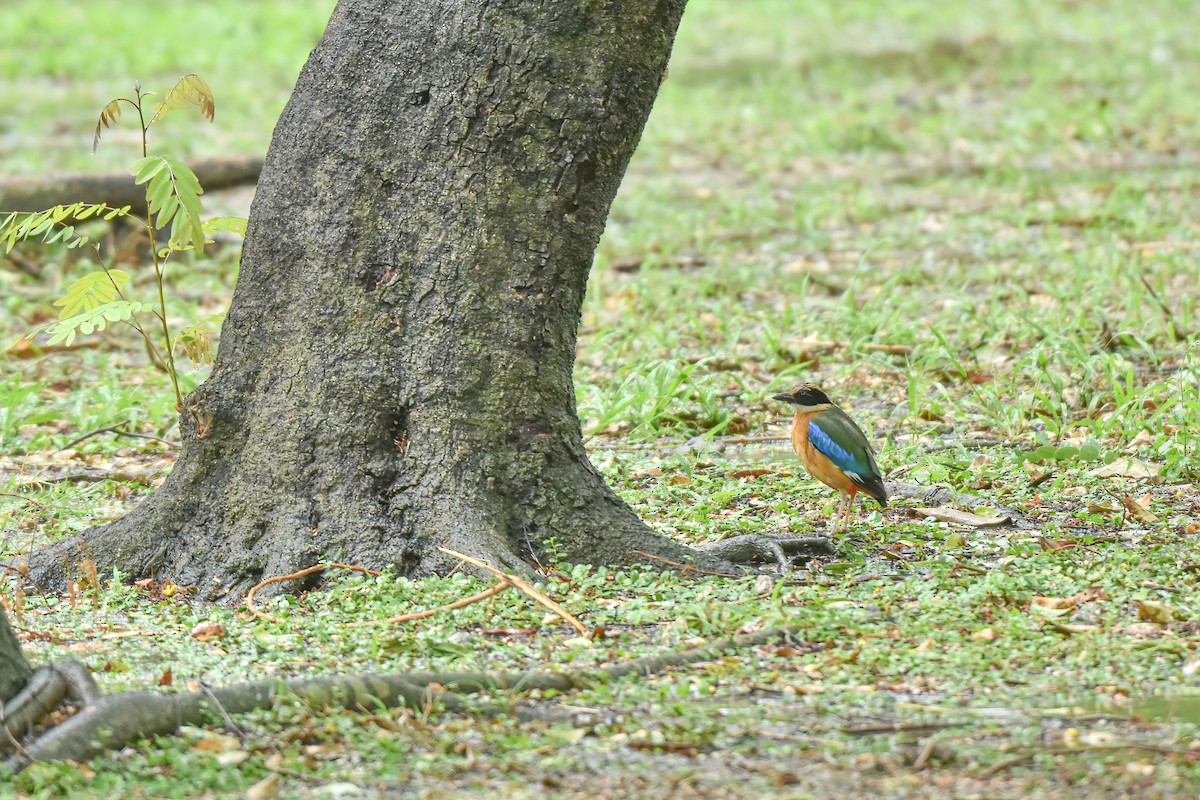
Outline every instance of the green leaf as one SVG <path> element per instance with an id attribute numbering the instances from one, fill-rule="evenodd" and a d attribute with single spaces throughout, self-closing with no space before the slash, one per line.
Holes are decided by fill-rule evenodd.
<path id="1" fill-rule="evenodd" d="M 112 269 L 88 273 L 71 284 L 65 296 L 54 302 L 55 306 L 61 307 L 60 321 L 118 300 L 120 290 L 130 279 L 129 273 L 123 270 Z"/>
<path id="2" fill-rule="evenodd" d="M 117 300 L 96 306 L 86 311 L 61 320 L 43 328 L 49 336 L 48 345 L 61 344 L 70 346 L 78 334 L 86 335 L 106 329 L 110 323 L 129 320 L 143 308 L 143 304 L 135 301 Z"/>
<path id="3" fill-rule="evenodd" d="M 109 212 L 106 219 L 125 215 L 130 208 L 112 209 L 104 204 L 75 203 L 63 206 L 56 206 L 48 210 L 29 213 L 9 213 L 0 224 L 0 240 L 4 245 L 4 252 L 10 252 L 19 241 L 41 237 L 44 241 L 51 243 L 60 241 L 70 249 L 88 242 L 88 237 L 77 232 L 73 225 L 65 224 L 72 219 L 86 219 L 105 210 Z"/>
<path id="4" fill-rule="evenodd" d="M 141 161 L 135 167 L 139 173 L 149 176 L 146 189 L 147 206 L 157 230 L 163 230 L 170 226 L 171 232 L 170 250 L 184 250 L 202 246 L 205 240 L 202 222 L 203 208 L 199 196 L 204 191 L 194 173 L 181 161 L 171 156 L 154 156 L 159 167 Z"/>
<path id="5" fill-rule="evenodd" d="M 208 219 L 203 224 L 203 229 L 206 235 L 211 237 L 218 231 L 226 231 L 244 237 L 247 229 L 247 219 L 242 217 L 228 216 L 221 216 Z"/>
<path id="6" fill-rule="evenodd" d="M 135 178 L 135 184 L 140 185 L 149 180 L 167 168 L 167 164 L 160 156 L 149 156 L 135 161 L 131 168 L 131 173 Z"/>

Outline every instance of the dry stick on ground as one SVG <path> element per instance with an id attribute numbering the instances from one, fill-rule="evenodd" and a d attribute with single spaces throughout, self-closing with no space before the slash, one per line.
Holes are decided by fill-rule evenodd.
<path id="1" fill-rule="evenodd" d="M 518 576 L 507 573 L 471 557 L 446 548 L 438 547 L 439 551 L 484 570 L 509 583 L 532 599 L 545 607 L 576 629 L 581 636 L 591 638 L 591 631 L 560 605 Z"/>
<path id="2" fill-rule="evenodd" d="M 724 638 L 707 645 L 630 660 L 604 668 L 572 672 L 525 671 L 517 672 L 462 672 L 362 673 L 307 679 L 245 683 L 203 692 L 176 693 L 134 692 L 104 696 L 60 686 L 59 699 L 73 690 L 83 707 L 79 713 L 25 745 L 7 764 L 18 771 L 35 760 L 83 760 L 135 740 L 156 735 L 172 735 L 185 725 L 202 725 L 214 718 L 218 704 L 229 715 L 270 708 L 290 698 L 302 701 L 314 708 L 341 708 L 370 711 L 401 705 L 420 711 L 436 701 L 448 712 L 497 716 L 515 713 L 507 703 L 467 707 L 463 694 L 495 689 L 572 691 L 588 685 L 633 675 L 648 676 L 683 666 L 719 659 L 728 651 L 751 648 L 796 635 L 804 626 L 795 624 Z M 55 687 L 69 680 L 62 673 L 87 669 L 72 662 L 58 662 L 37 672 L 29 684 L 48 679 Z M 543 719 L 545 714 L 535 708 L 516 709 L 515 716 L 524 719 Z M 0 728 L 19 735 L 26 727 L 11 725 L 7 716 L 0 720 Z M 41 713 L 29 725 L 45 717 Z"/>
<path id="3" fill-rule="evenodd" d="M 283 619 L 269 615 L 261 611 L 253 604 L 255 593 L 266 586 L 274 583 L 297 579 L 328 568 L 336 568 L 352 570 L 372 575 L 380 575 L 378 571 L 371 570 L 361 566 L 350 565 L 334 562 L 329 562 L 315 565 L 287 575 L 273 577 L 264 580 L 252 587 L 247 594 L 245 601 L 247 609 L 255 616 L 266 621 L 277 623 L 284 623 Z"/>
<path id="4" fill-rule="evenodd" d="M 347 623 L 344 627 L 350 628 L 386 624 L 395 624 L 412 621 L 429 617 L 447 610 L 455 610 L 491 597 L 509 587 L 513 585 L 506 579 L 502 579 L 492 586 L 478 593 L 436 608 L 401 615 L 382 620 L 368 620 Z"/>
<path id="5" fill-rule="evenodd" d="M 1191 759 L 1195 757 L 1195 751 L 1156 745 L 1137 743 L 1118 743 L 1120 744 L 1071 747 L 1053 747 L 1029 751 L 994 763 L 987 769 L 978 774 L 980 778 L 989 778 L 1007 769 L 1019 765 L 1040 755 L 1061 755 L 1076 754 L 1080 755 L 1097 752 L 1107 752 L 1125 750 L 1145 751 L 1168 756 L 1180 756 Z"/>

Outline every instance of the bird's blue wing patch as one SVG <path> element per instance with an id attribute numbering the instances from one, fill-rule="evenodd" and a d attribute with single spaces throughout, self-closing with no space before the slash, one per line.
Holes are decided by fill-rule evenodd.
<path id="1" fill-rule="evenodd" d="M 832 438 L 829 433 L 822 428 L 818 421 L 819 416 L 810 420 L 808 424 L 808 437 L 811 444 L 821 453 L 827 457 L 838 467 L 844 471 L 862 475 L 871 474 L 869 466 Z"/>

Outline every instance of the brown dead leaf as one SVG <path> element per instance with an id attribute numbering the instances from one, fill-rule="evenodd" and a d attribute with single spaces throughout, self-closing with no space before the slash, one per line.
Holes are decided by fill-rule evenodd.
<path id="1" fill-rule="evenodd" d="M 744 416 L 735 414 L 728 419 L 724 433 L 727 435 L 735 435 L 748 433 L 751 428 L 750 422 Z"/>
<path id="2" fill-rule="evenodd" d="M 876 352 L 894 355 L 908 355 L 912 353 L 913 349 L 911 345 L 900 344 L 868 343 L 863 346 L 867 352 Z"/>
<path id="3" fill-rule="evenodd" d="M 764 655 L 772 655 L 784 658 L 788 658 L 803 655 L 803 651 L 790 645 L 783 645 L 779 646 L 770 646 L 764 649 Z"/>
<path id="4" fill-rule="evenodd" d="M 1110 599 L 1101 587 L 1091 587 L 1069 597 L 1053 597 L 1035 596 L 1032 601 L 1039 606 L 1051 609 L 1068 609 L 1073 608 L 1081 604 L 1098 600 L 1105 600 Z"/>
<path id="5" fill-rule="evenodd" d="M 1174 610 L 1168 605 L 1158 601 L 1138 600 L 1138 619 L 1162 625 L 1170 623 L 1174 617 Z"/>
<path id="6" fill-rule="evenodd" d="M 1119 631 L 1133 637 L 1142 638 L 1159 638 L 1164 634 L 1164 630 L 1162 626 L 1156 623 L 1148 622 L 1139 622 L 1122 627 Z"/>
<path id="7" fill-rule="evenodd" d="M 1035 596 L 1032 601 L 1039 606 L 1051 609 L 1068 609 L 1076 607 L 1076 601 L 1072 598 L 1049 597 L 1041 596 Z"/>
<path id="8" fill-rule="evenodd" d="M 984 516 L 960 510 L 947 506 L 942 506 L 935 508 L 918 508 L 914 511 L 921 516 L 934 518 L 946 522 L 978 528 L 993 527 L 1011 522 L 1011 518 L 1007 516 L 994 515 Z"/>
<path id="9" fill-rule="evenodd" d="M 987 627 L 972 634 L 970 639 L 978 641 L 993 641 L 999 637 L 999 635 L 992 627 Z"/>
<path id="10" fill-rule="evenodd" d="M 247 800 L 271 800 L 279 794 L 279 775 L 273 774 L 257 782 L 247 789 L 246 794 Z"/>
<path id="11" fill-rule="evenodd" d="M 1078 546 L 1078 541 L 1071 539 L 1052 539 L 1045 537 L 1037 537 L 1036 540 L 1044 549 L 1052 551 L 1071 549 Z"/>
<path id="12" fill-rule="evenodd" d="M 674 475 L 670 477 L 670 482 L 674 484 L 681 485 L 691 484 L 691 480 L 689 477 L 681 475 Z"/>
<path id="13" fill-rule="evenodd" d="M 1113 477 L 1120 477 L 1138 479 L 1150 479 L 1158 477 L 1160 470 L 1160 465 L 1130 457 L 1116 459 L 1110 464 L 1091 470 L 1088 474 L 1092 476 L 1104 478 Z"/>
<path id="14" fill-rule="evenodd" d="M 251 754 L 244 750 L 235 750 L 227 752 L 221 753 L 216 756 L 216 762 L 222 766 L 235 767 L 243 763 L 248 760 Z"/>
<path id="15" fill-rule="evenodd" d="M 68 352 L 83 349 L 93 349 L 101 347 L 102 341 L 81 341 L 69 346 L 58 344 L 54 345 L 42 344 L 23 338 L 12 345 L 5 351 L 11 358 L 26 359 L 38 358 L 49 353 Z"/>
<path id="16" fill-rule="evenodd" d="M 699 751 L 696 745 L 683 743 L 669 742 L 653 742 L 631 741 L 627 746 L 635 750 L 644 750 L 657 751 L 690 757 L 694 757 L 698 755 Z"/>
<path id="17" fill-rule="evenodd" d="M 1053 621 L 1047 621 L 1046 626 L 1057 632 L 1069 635 L 1080 633 L 1086 633 L 1101 630 L 1100 625 L 1088 624 L 1061 623 Z"/>
<path id="18" fill-rule="evenodd" d="M 1131 451 L 1139 447 L 1153 445 L 1155 437 L 1145 430 L 1141 430 L 1129 443 L 1127 447 Z"/>
<path id="19" fill-rule="evenodd" d="M 1146 524 L 1154 523 L 1159 521 L 1159 517 L 1148 509 L 1151 496 L 1148 494 L 1139 500 L 1136 500 L 1130 495 L 1124 492 L 1120 497 L 1122 504 L 1131 517 L 1135 520 L 1141 523 Z"/>
<path id="20" fill-rule="evenodd" d="M 227 634 L 224 628 L 221 624 L 211 621 L 204 621 L 196 625 L 190 633 L 191 637 L 203 642 L 207 642 L 217 639 L 222 638 Z"/>
<path id="21" fill-rule="evenodd" d="M 158 686 L 168 686 L 172 684 L 173 680 L 173 672 L 168 667 L 162 674 L 158 682 Z"/>
<path id="22" fill-rule="evenodd" d="M 755 468 L 735 471 L 731 473 L 731 477 L 741 479 L 755 478 L 764 475 L 772 474 L 772 470 L 764 468 Z"/>
<path id="23" fill-rule="evenodd" d="M 232 751 L 240 748 L 241 744 L 240 740 L 236 737 L 216 732 L 205 732 L 203 737 L 193 744 L 193 749 L 208 752 L 219 753 Z"/>

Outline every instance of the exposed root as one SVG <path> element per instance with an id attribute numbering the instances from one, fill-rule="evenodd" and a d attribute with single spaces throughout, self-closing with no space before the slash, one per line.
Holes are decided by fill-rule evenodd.
<path id="1" fill-rule="evenodd" d="M 777 538 L 753 534 L 747 534 L 723 540 L 703 548 L 704 552 L 734 563 L 749 564 L 773 561 L 778 564 L 781 571 L 789 571 L 797 562 L 803 563 L 818 557 L 835 555 L 835 552 L 828 538 L 818 536 Z"/>
<path id="2" fill-rule="evenodd" d="M 511 714 L 508 704 L 473 705 L 469 710 L 463 695 L 488 690 L 556 690 L 563 693 L 598 682 L 610 681 L 631 675 L 648 676 L 679 667 L 720 658 L 727 651 L 755 647 L 776 639 L 793 637 L 802 627 L 798 624 L 767 629 L 750 634 L 727 637 L 696 648 L 635 659 L 604 668 L 571 672 L 530 671 L 441 673 L 435 672 L 336 675 L 313 679 L 248 683 L 198 692 L 168 694 L 133 692 L 99 697 L 87 703 L 78 714 L 25 745 L 7 763 L 16 771 L 38 760 L 83 760 L 144 737 L 175 734 L 182 725 L 203 725 L 216 711 L 224 717 L 272 707 L 292 697 L 316 708 L 342 708 L 371 711 L 381 707 L 403 706 L 428 711 L 436 704 L 449 713 L 480 713 L 488 717 Z"/>
<path id="3" fill-rule="evenodd" d="M 639 550 L 629 550 L 627 556 L 642 560 L 657 562 L 677 570 L 682 574 L 693 573 L 701 575 L 736 578 L 745 576 L 745 573 L 721 572 L 712 571 L 698 568 L 693 565 L 674 561 L 650 552 Z"/>
<path id="4" fill-rule="evenodd" d="M 59 660 L 46 665 L 34 672 L 25 686 L 0 709 L 0 754 L 20 747 L 18 741 L 44 720 L 68 697 L 84 708 L 100 699 L 100 691 L 87 668 L 81 663 L 71 660 Z"/>
<path id="5" fill-rule="evenodd" d="M 925 505 L 933 507 L 955 503 L 966 504 L 970 506 L 985 505 L 995 509 L 999 514 L 1010 517 L 1012 526 L 1022 530 L 1036 529 L 1037 525 L 1026 517 L 1020 510 L 1011 507 L 998 504 L 989 499 L 968 494 L 956 492 L 946 487 L 938 486 L 928 486 L 890 481 L 884 484 L 890 496 L 910 498 L 917 498 Z"/>

